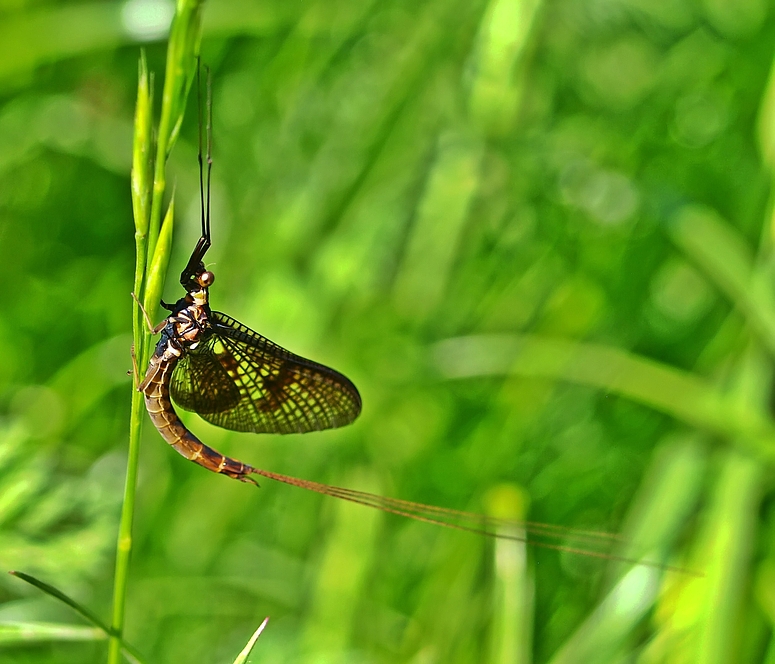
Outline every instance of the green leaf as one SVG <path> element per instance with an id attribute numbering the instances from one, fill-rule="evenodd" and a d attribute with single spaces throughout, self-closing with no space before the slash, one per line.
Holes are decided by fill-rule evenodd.
<path id="1" fill-rule="evenodd" d="M 10 574 L 32 585 L 69 606 L 88 621 L 100 628 L 107 634 L 111 634 L 111 629 L 103 622 L 90 610 L 77 602 L 58 589 L 32 576 L 20 571 L 9 571 Z"/>
<path id="2" fill-rule="evenodd" d="M 760 148 L 765 162 L 771 169 L 775 169 L 775 61 L 773 61 L 770 71 L 766 87 L 761 99 L 758 117 L 758 135 Z"/>
<path id="3" fill-rule="evenodd" d="M 188 94 L 196 69 L 201 33 L 201 18 L 202 0 L 179 0 L 170 33 L 158 133 L 156 157 L 154 172 L 154 186 L 151 209 L 149 232 L 149 251 L 153 254 L 160 230 L 161 207 L 166 184 L 166 160 L 176 141 L 182 121 Z"/>
<path id="4" fill-rule="evenodd" d="M 775 304 L 772 287 L 768 275 L 758 273 L 755 268 L 752 252 L 746 241 L 735 229 L 712 210 L 697 206 L 687 206 L 677 216 L 671 228 L 671 236 L 674 242 L 697 263 L 747 319 L 771 353 L 775 355 Z"/>
<path id="5" fill-rule="evenodd" d="M 705 467 L 705 450 L 694 437 L 670 441 L 657 452 L 629 515 L 621 547 L 617 555 L 638 558 L 645 555 L 651 559 L 662 560 L 672 548 L 688 513 L 694 510 L 702 492 Z M 608 593 L 565 642 L 552 659 L 550 664 L 568 664 L 572 662 L 613 661 L 616 653 L 627 646 L 633 632 L 659 599 L 659 578 L 651 568 L 626 566 L 616 561 L 612 566 L 611 585 Z"/>
<path id="6" fill-rule="evenodd" d="M 758 412 L 727 397 L 713 386 L 692 374 L 618 348 L 603 345 L 545 338 L 535 335 L 478 335 L 450 339 L 437 343 L 433 349 L 435 363 L 447 378 L 457 378 L 492 375 L 513 375 L 550 378 L 584 384 L 622 395 L 692 425 L 732 438 L 740 437 L 738 442 L 746 446 L 751 445 L 760 453 L 771 455 L 775 431 L 769 421 Z"/>
<path id="7" fill-rule="evenodd" d="M 269 617 L 266 617 L 253 634 L 243 650 L 240 653 L 235 660 L 233 664 L 245 664 L 255 644 L 269 621 Z"/>
<path id="8" fill-rule="evenodd" d="M 149 75 L 144 52 L 141 52 L 138 77 L 138 89 L 134 127 L 133 158 L 131 176 L 131 190 L 135 230 L 136 259 L 133 292 L 141 298 L 146 286 L 146 273 L 148 258 L 148 235 L 150 220 L 150 209 L 153 192 L 153 102 L 152 79 Z M 144 363 L 146 350 L 143 315 L 135 303 L 133 310 L 134 347 L 139 361 Z"/>
<path id="9" fill-rule="evenodd" d="M 132 662 L 136 662 L 140 664 L 144 662 L 143 658 L 135 648 L 129 644 L 114 630 L 109 627 L 93 612 L 51 585 L 23 572 L 17 571 L 9 571 L 10 574 L 36 587 L 45 593 L 57 599 L 70 607 L 88 621 L 100 629 L 106 636 L 115 637 L 120 641 L 121 648 L 127 658 Z"/>
<path id="10" fill-rule="evenodd" d="M 739 660 L 732 654 L 739 651 L 739 634 L 736 629 L 748 588 L 752 561 L 756 556 L 756 516 L 760 510 L 766 474 L 762 465 L 756 459 L 735 450 L 727 450 L 718 459 L 719 467 L 709 488 L 708 507 L 701 516 L 699 534 L 693 539 L 690 566 L 705 570 L 705 578 L 685 580 L 664 591 L 654 612 L 656 632 L 649 647 L 651 651 L 648 661 L 688 661 L 708 664 Z M 673 657 L 680 652 L 680 660 Z"/>
<path id="11" fill-rule="evenodd" d="M 56 623 L 32 622 L 2 622 L 0 626 L 0 644 L 13 644 L 37 642 L 62 641 L 82 641 L 103 640 L 107 638 L 107 634 L 102 629 L 96 628 Z"/>
<path id="12" fill-rule="evenodd" d="M 171 254 L 174 219 L 174 194 L 166 213 L 153 257 L 149 266 L 144 302 L 145 309 L 152 317 L 158 308 L 163 289 Z"/>
<path id="13" fill-rule="evenodd" d="M 201 36 L 201 22 L 202 0 L 178 2 L 178 8 L 171 29 L 168 50 L 164 94 L 170 99 L 169 110 L 170 123 L 166 146 L 165 158 L 169 155 L 177 139 L 184 115 L 187 97 L 196 72 Z M 162 111 L 161 126 L 165 124 L 164 110 Z"/>
<path id="14" fill-rule="evenodd" d="M 134 125 L 133 156 L 131 178 L 132 196 L 135 226 L 137 233 L 147 237 L 150 211 L 149 207 L 152 193 L 153 157 L 153 119 L 152 115 L 153 103 L 152 78 L 149 74 L 144 50 L 139 60 L 138 89 Z"/>
<path id="15" fill-rule="evenodd" d="M 162 224 L 161 214 L 166 188 L 166 160 L 177 137 L 185 109 L 188 92 L 195 72 L 201 37 L 201 16 L 203 0 L 178 0 L 170 33 L 155 156 L 146 244 L 137 243 L 135 282 L 135 295 L 142 298 L 146 310 L 151 314 L 157 310 L 164 284 L 171 251 L 174 211 L 174 195 L 171 200 Z M 115 632 L 111 637 L 108 649 L 108 664 L 119 664 L 121 643 L 118 637 L 124 625 L 127 580 L 132 543 L 132 534 L 139 455 L 139 442 L 143 416 L 143 399 L 137 392 L 133 393 L 130 420 L 130 438 L 124 499 L 119 527 L 114 583 L 112 624 Z M 143 75 L 144 67 L 142 61 L 138 96 L 138 117 L 136 145 L 146 145 L 152 98 L 143 89 L 147 82 Z M 135 304 L 133 308 L 133 320 L 136 358 L 141 368 L 145 364 L 150 348 L 150 338 L 144 327 L 139 306 Z M 140 201 L 141 213 L 145 203 Z"/>

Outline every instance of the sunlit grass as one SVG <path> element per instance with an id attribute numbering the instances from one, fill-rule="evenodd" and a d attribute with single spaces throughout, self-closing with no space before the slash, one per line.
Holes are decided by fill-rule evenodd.
<path id="1" fill-rule="evenodd" d="M 128 479 L 119 556 L 113 622 L 157 661 L 232 661 L 265 614 L 274 617 L 252 654 L 268 661 L 479 662 L 702 662 L 775 659 L 771 488 L 773 420 L 769 408 L 775 328 L 772 287 L 772 17 L 766 12 L 679 1 L 668 5 L 523 1 L 333 4 L 313 1 L 307 4 L 226 2 L 206 7 L 204 57 L 212 65 L 215 141 L 212 303 L 289 349 L 334 365 L 353 378 L 364 398 L 364 414 L 352 428 L 298 438 L 236 436 L 191 418 L 190 427 L 210 443 L 262 468 L 454 508 L 488 511 L 506 484 L 508 514 L 557 524 L 622 532 L 617 553 L 704 572 L 704 578 L 481 540 L 268 485 L 256 492 L 180 461 L 151 430 L 138 461 L 142 400 L 136 393 Z M 161 83 L 166 44 L 147 43 L 148 69 L 158 72 L 155 98 L 144 67 L 136 97 L 137 43 L 122 21 L 122 4 L 96 2 L 77 7 L 56 4 L 10 11 L 0 29 L 10 47 L 0 67 L 0 86 L 15 98 L 0 106 L 0 257 L 11 280 L 0 316 L 0 385 L 0 559 L 58 587 L 99 616 L 109 614 L 112 542 L 125 439 L 130 287 L 155 317 L 166 261 L 189 252 L 196 225 L 194 122 L 178 123 L 189 75 L 172 66 Z M 38 639 L 7 654 L 25 662 L 95 661 L 102 635 L 48 614 L 54 601 L 8 576 L 0 614 L 6 644 Z M 137 98 L 133 183 L 138 258 L 134 286 L 129 253 L 129 105 Z M 134 310 L 135 346 L 142 374 L 150 346 L 138 309 Z M 193 44 L 173 31 L 172 61 Z M 164 105 L 163 112 L 157 153 L 150 118 Z M 173 187 L 176 240 L 166 222 Z"/>
<path id="2" fill-rule="evenodd" d="M 160 300 L 171 252 L 174 205 L 170 202 L 162 224 L 161 210 L 166 192 L 167 159 L 176 141 L 183 118 L 188 93 L 195 70 L 199 51 L 201 0 L 179 1 L 171 26 L 159 124 L 157 129 L 153 121 L 153 88 L 144 56 L 140 61 L 133 154 L 132 197 L 135 225 L 136 260 L 134 292 L 137 297 L 133 303 L 133 327 L 135 371 L 139 374 L 149 359 L 151 336 L 139 305 L 142 300 L 146 311 L 156 312 Z M 133 389 L 126 479 L 117 546 L 111 628 L 116 635 L 122 635 L 124 628 L 129 565 L 132 548 L 132 538 L 139 457 L 140 435 L 145 414 L 143 395 Z M 118 636 L 112 635 L 109 642 L 108 664 L 118 664 L 121 657 L 121 644 Z M 140 375 L 135 375 L 135 382 L 142 380 Z"/>

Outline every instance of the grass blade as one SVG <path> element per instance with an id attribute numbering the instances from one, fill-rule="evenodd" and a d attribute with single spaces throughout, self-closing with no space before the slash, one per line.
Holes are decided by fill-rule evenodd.
<path id="1" fill-rule="evenodd" d="M 149 302 L 150 297 L 158 298 L 162 290 L 171 245 L 173 205 L 169 206 L 162 229 L 161 212 L 166 189 L 166 160 L 177 136 L 185 109 L 187 96 L 195 71 L 201 36 L 202 0 L 178 0 L 168 42 L 166 67 L 155 159 L 152 170 L 148 165 L 152 119 L 150 115 L 152 99 L 147 71 L 141 58 L 136 122 L 135 157 L 140 162 L 137 181 L 133 179 L 133 200 L 137 231 L 143 238 L 137 245 L 135 284 L 144 284 L 143 290 L 136 289 L 136 295 L 156 308 L 157 302 Z M 139 441 L 144 409 L 142 395 L 133 390 L 130 420 L 130 436 L 124 496 L 117 544 L 110 643 L 107 658 L 108 664 L 119 664 L 125 616 L 126 591 L 130 556 L 132 547 L 132 532 L 139 457 Z M 135 303 L 133 310 L 133 319 L 136 356 L 143 365 L 148 355 L 150 337 Z M 135 184 L 142 188 L 134 192 Z M 155 283 L 147 284 L 152 276 Z"/>
<path id="2" fill-rule="evenodd" d="M 775 436 L 772 426 L 762 414 L 725 396 L 712 385 L 692 374 L 620 349 L 603 345 L 545 338 L 535 335 L 478 335 L 448 339 L 436 344 L 433 350 L 436 365 L 447 378 L 457 378 L 494 375 L 512 375 L 558 379 L 596 387 L 627 397 L 687 423 L 730 438 L 741 437 L 737 442 L 754 447 L 761 454 L 772 455 L 772 442 Z"/>
<path id="3" fill-rule="evenodd" d="M 147 251 L 151 196 L 153 185 L 152 177 L 153 169 L 153 78 L 149 74 L 144 52 L 141 53 L 138 76 L 138 90 L 134 126 L 133 157 L 131 175 L 131 190 L 135 231 L 136 261 L 133 291 L 138 297 L 142 297 L 146 287 Z M 141 367 L 145 360 L 145 327 L 140 309 L 135 302 L 133 309 L 134 344 L 138 361 Z"/>
<path id="4" fill-rule="evenodd" d="M 149 253 L 153 255 L 160 230 L 162 203 L 166 187 L 166 161 L 175 142 L 181 125 L 189 89 L 194 77 L 201 36 L 201 18 L 202 0 L 181 0 L 177 5 L 176 13 L 172 24 L 167 53 L 167 60 L 155 160 L 150 215 L 148 247 Z"/>
<path id="5" fill-rule="evenodd" d="M 105 633 L 110 634 L 111 630 L 98 616 L 56 588 L 28 574 L 18 571 L 9 571 L 10 574 L 36 587 L 45 593 L 55 598 L 69 606 L 75 611 L 89 622 L 102 629 Z"/>
<path id="6" fill-rule="evenodd" d="M 684 209 L 677 217 L 671 229 L 671 238 L 691 259 L 695 261 L 746 318 L 771 354 L 775 354 L 775 309 L 772 289 L 768 277 L 757 273 L 752 252 L 740 233 L 711 210 L 693 206 Z"/>
<path id="7" fill-rule="evenodd" d="M 55 587 L 23 572 L 10 570 L 10 574 L 36 587 L 45 593 L 61 601 L 98 628 L 108 637 L 116 638 L 119 642 L 122 650 L 129 661 L 138 664 L 143 664 L 144 660 L 141 654 L 90 610 Z"/>
<path id="8" fill-rule="evenodd" d="M 174 196 L 170 203 L 162 225 L 161 230 L 148 271 L 146 288 L 144 300 L 144 307 L 151 317 L 158 310 L 171 253 L 174 217 Z"/>
<path id="9" fill-rule="evenodd" d="M 7 645 L 56 641 L 86 641 L 103 640 L 107 638 L 107 634 L 102 629 L 58 623 L 30 622 L 2 622 L 0 626 L 0 644 Z"/>
<path id="10" fill-rule="evenodd" d="M 266 617 L 254 633 L 244 648 L 236 658 L 233 664 L 245 664 L 256 642 L 268 623 L 270 617 Z"/>

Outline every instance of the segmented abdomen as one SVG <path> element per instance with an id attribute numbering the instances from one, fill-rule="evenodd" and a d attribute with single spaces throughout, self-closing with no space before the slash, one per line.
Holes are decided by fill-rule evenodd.
<path id="1" fill-rule="evenodd" d="M 152 422 L 164 439 L 179 453 L 186 458 L 213 472 L 224 474 L 235 479 L 251 483 L 256 483 L 249 475 L 255 470 L 250 466 L 220 453 L 201 442 L 195 435 L 188 430 L 179 418 L 172 404 L 169 393 L 169 382 L 177 360 L 164 360 L 156 356 L 149 366 L 147 375 L 141 387 L 144 394 L 145 404 Z"/>

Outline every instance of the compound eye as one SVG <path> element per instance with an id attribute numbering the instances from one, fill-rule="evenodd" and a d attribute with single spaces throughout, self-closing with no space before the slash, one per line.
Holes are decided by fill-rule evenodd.
<path id="1" fill-rule="evenodd" d="M 206 288 L 212 285 L 214 282 L 215 277 L 213 273 L 209 271 L 206 271 L 198 276 L 197 280 L 200 286 Z"/>

